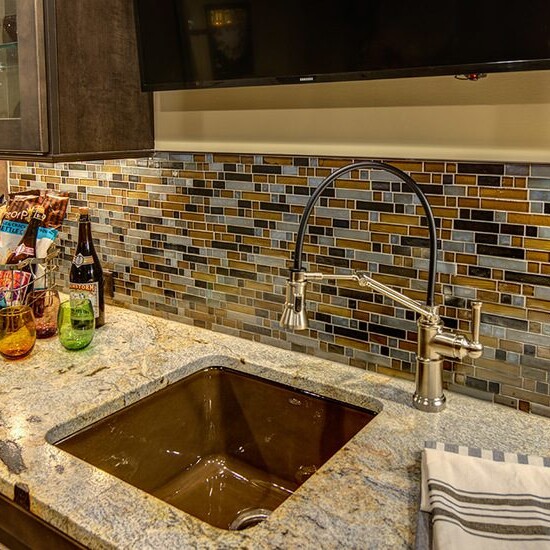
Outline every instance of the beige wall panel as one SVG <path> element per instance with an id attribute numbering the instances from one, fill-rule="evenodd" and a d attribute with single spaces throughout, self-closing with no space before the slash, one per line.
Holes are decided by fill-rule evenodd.
<path id="1" fill-rule="evenodd" d="M 493 74 L 479 82 L 463 82 L 450 77 L 441 77 L 307 85 L 165 92 L 155 94 L 156 149 L 163 150 L 248 152 L 434 159 L 550 162 L 550 70 L 520 73 Z"/>

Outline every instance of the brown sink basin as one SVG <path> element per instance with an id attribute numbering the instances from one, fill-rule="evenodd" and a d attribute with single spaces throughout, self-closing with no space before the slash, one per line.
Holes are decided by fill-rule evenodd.
<path id="1" fill-rule="evenodd" d="M 214 367 L 202 370 L 70 436 L 56 444 L 60 448 L 179 508 L 215 526 L 226 529 L 241 529 L 255 524 L 266 517 L 374 417 L 376 413 L 225 368 Z"/>

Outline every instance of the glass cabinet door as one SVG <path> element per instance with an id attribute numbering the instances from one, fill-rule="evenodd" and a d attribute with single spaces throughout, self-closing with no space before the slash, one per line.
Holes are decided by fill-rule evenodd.
<path id="1" fill-rule="evenodd" d="M 2 22 L 2 39 L 0 43 L 0 118 L 5 119 L 16 118 L 20 118 L 20 102 L 19 79 L 18 54 L 17 29 L 17 12 L 15 0 L 0 0 L 0 19 Z"/>
<path id="2" fill-rule="evenodd" d="M 0 0 L 0 151 L 39 153 L 47 151 L 46 91 L 44 40 L 43 9 L 42 0 Z"/>

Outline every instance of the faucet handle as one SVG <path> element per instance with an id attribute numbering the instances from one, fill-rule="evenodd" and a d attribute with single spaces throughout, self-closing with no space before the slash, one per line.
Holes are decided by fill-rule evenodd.
<path id="1" fill-rule="evenodd" d="M 481 313 L 482 306 L 482 302 L 478 301 L 472 301 L 471 304 L 471 310 L 472 330 L 471 328 L 472 336 L 472 340 L 475 344 L 479 342 L 480 335 Z"/>

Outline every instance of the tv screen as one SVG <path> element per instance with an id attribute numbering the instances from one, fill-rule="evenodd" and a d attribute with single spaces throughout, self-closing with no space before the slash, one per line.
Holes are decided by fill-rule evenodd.
<path id="1" fill-rule="evenodd" d="M 545 69 L 550 68 L 550 0 L 497 0 L 430 0 L 419 2 L 377 0 L 135 0 L 143 90 L 156 90 L 368 79 Z"/>

